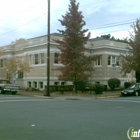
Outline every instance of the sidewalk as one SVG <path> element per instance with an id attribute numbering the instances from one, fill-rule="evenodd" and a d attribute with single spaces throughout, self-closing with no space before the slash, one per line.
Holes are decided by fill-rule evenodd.
<path id="1" fill-rule="evenodd" d="M 34 95 L 38 96 L 36 95 L 40 96 L 44 96 L 44 91 L 31 91 L 19 90 L 17 93 L 17 95 L 21 95 L 30 96 L 36 96 Z"/>

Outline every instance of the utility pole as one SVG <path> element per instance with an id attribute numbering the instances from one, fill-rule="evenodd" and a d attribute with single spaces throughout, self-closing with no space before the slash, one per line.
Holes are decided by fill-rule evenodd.
<path id="1" fill-rule="evenodd" d="M 47 85 L 46 96 L 50 96 L 50 0 L 48 0 L 48 34 L 47 38 L 48 36 L 47 41 Z"/>

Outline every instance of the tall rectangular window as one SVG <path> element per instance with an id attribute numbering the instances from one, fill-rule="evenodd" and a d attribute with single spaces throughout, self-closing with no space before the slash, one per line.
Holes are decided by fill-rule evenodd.
<path id="1" fill-rule="evenodd" d="M 34 55 L 30 55 L 29 57 L 29 61 L 30 65 L 34 64 Z"/>
<path id="2" fill-rule="evenodd" d="M 43 82 L 39 82 L 39 88 L 43 88 Z"/>
<path id="3" fill-rule="evenodd" d="M 116 56 L 112 56 L 112 64 L 115 64 L 116 62 Z"/>
<path id="4" fill-rule="evenodd" d="M 59 63 L 58 59 L 59 55 L 58 53 L 54 53 L 54 63 L 57 64 Z"/>
<path id="5" fill-rule="evenodd" d="M 37 88 L 37 82 L 33 82 L 33 87 L 36 88 Z"/>
<path id="6" fill-rule="evenodd" d="M 30 81 L 28 81 L 28 87 L 31 87 L 32 86 Z"/>
<path id="7" fill-rule="evenodd" d="M 111 56 L 108 56 L 108 65 L 111 65 Z"/>
<path id="8" fill-rule="evenodd" d="M 18 71 L 18 79 L 23 79 L 23 72 Z"/>
<path id="9" fill-rule="evenodd" d="M 116 65 L 119 66 L 119 57 L 116 57 Z"/>
<path id="10" fill-rule="evenodd" d="M 100 56 L 95 62 L 95 66 L 101 66 L 102 64 L 102 57 Z"/>
<path id="11" fill-rule="evenodd" d="M 95 62 L 95 66 L 101 66 L 102 64 L 102 56 L 100 56 L 100 58 L 99 56 Z"/>
<path id="12" fill-rule="evenodd" d="M 2 69 L 3 65 L 3 59 L 0 59 L 0 66 Z"/>
<path id="13" fill-rule="evenodd" d="M 35 64 L 39 64 L 38 54 L 35 54 Z"/>
<path id="14" fill-rule="evenodd" d="M 41 53 L 40 56 L 40 63 L 43 64 L 44 64 L 44 53 Z"/>

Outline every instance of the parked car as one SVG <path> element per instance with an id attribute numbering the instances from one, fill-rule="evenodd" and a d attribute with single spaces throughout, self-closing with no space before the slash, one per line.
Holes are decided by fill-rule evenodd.
<path id="1" fill-rule="evenodd" d="M 10 80 L 4 79 L 0 79 L 0 94 L 3 94 L 7 92 L 11 92 L 12 94 L 16 94 L 19 89 L 19 86 L 14 84 L 12 84 L 11 85 Z"/>
<path id="2" fill-rule="evenodd" d="M 122 92 L 121 90 L 121 95 L 123 96 L 132 95 L 139 96 L 140 94 L 140 83 L 137 83 L 131 86 L 126 89 L 125 88 Z"/>

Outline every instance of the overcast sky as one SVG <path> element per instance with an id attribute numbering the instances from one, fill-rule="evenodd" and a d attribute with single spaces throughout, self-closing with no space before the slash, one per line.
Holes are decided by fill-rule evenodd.
<path id="1" fill-rule="evenodd" d="M 140 18 L 140 0 L 83 0 L 76 0 L 80 3 L 79 7 L 79 11 L 82 11 L 82 13 L 86 22 L 86 26 L 84 28 L 89 30 L 91 33 L 91 38 L 92 38 L 106 34 L 110 34 L 116 38 L 120 38 L 120 39 L 124 38 L 129 37 L 129 32 L 132 28 L 129 26 L 136 21 L 136 19 Z M 6 45 L 18 39 L 23 38 L 27 39 L 40 36 L 47 34 L 47 8 L 48 0 L 1 0 L 0 9 L 0 46 Z M 51 8 L 51 33 L 58 32 L 57 29 L 63 29 L 58 19 L 62 19 L 62 15 L 65 15 L 66 11 L 68 11 L 68 6 L 71 2 L 68 0 L 50 0 Z"/>

